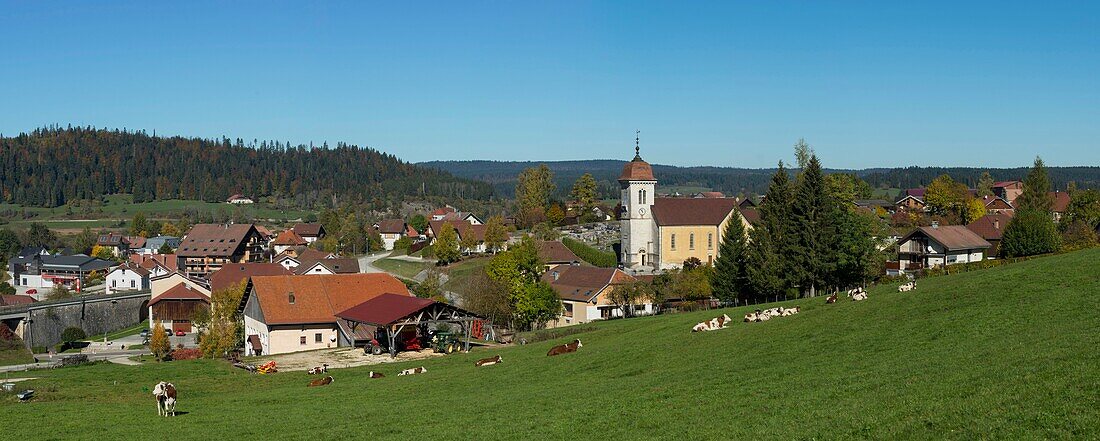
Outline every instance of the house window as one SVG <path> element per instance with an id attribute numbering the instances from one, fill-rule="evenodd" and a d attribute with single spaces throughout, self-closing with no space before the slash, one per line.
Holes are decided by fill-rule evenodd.
<path id="1" fill-rule="evenodd" d="M 131 280 L 131 288 L 135 288 L 136 286 L 136 282 L 135 280 Z"/>
<path id="2" fill-rule="evenodd" d="M 321 333 L 315 333 L 315 343 L 321 343 L 323 342 L 322 335 Z"/>
<path id="3" fill-rule="evenodd" d="M 567 317 L 572 317 L 573 315 L 573 304 L 571 303 L 564 303 L 564 313 L 563 315 Z"/>
<path id="4" fill-rule="evenodd" d="M 692 250 L 694 249 L 694 233 L 690 233 L 692 234 L 689 234 L 689 249 Z"/>
<path id="5" fill-rule="evenodd" d="M 301 336 L 300 339 L 300 345 L 306 345 L 306 336 Z"/>
<path id="6" fill-rule="evenodd" d="M 112 288 L 117 287 L 117 280 L 112 280 Z M 25 285 L 25 280 L 24 283 Z"/>
<path id="7" fill-rule="evenodd" d="M 639 190 L 638 193 L 638 204 L 643 205 L 645 202 L 644 190 Z"/>
<path id="8" fill-rule="evenodd" d="M 612 309 L 610 308 L 600 308 L 599 311 L 600 309 L 601 318 L 606 319 L 610 318 L 612 314 Z"/>
<path id="9" fill-rule="evenodd" d="M 707 240 L 707 246 L 709 250 L 713 250 L 713 233 L 708 233 Z"/>
<path id="10" fill-rule="evenodd" d="M 676 236 L 675 234 L 671 234 L 670 244 L 670 248 L 671 250 L 675 250 L 676 248 Z"/>

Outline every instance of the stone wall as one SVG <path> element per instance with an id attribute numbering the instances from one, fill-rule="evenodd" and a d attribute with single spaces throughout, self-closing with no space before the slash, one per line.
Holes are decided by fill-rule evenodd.
<path id="1" fill-rule="evenodd" d="M 91 340 L 96 334 L 100 335 L 133 326 L 147 316 L 147 308 L 144 314 L 141 307 L 149 300 L 148 295 L 138 297 L 108 300 L 88 301 L 80 303 L 66 304 L 31 310 L 24 334 L 24 340 L 28 346 L 51 346 L 60 343 L 63 330 L 68 327 L 81 327 Z"/>

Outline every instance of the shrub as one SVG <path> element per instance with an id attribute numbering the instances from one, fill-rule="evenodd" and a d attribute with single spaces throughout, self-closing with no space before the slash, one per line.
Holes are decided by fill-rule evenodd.
<path id="1" fill-rule="evenodd" d="M 412 243 L 412 239 L 406 236 L 404 236 L 394 242 L 394 250 L 408 250 Z"/>
<path id="2" fill-rule="evenodd" d="M 590 264 L 598 267 L 609 268 L 617 267 L 618 263 L 617 256 L 613 253 L 605 252 L 589 246 L 579 241 L 569 238 L 562 238 L 562 243 L 581 259 Z"/>
<path id="3" fill-rule="evenodd" d="M 173 350 L 170 354 L 170 358 L 173 360 L 189 360 L 201 358 L 203 354 L 201 349 L 193 348 L 185 348 L 183 349 L 177 349 Z"/>
<path id="4" fill-rule="evenodd" d="M 69 327 L 64 329 L 61 335 L 61 338 L 64 343 L 69 343 L 77 341 L 81 341 L 87 338 L 85 331 L 78 327 Z"/>

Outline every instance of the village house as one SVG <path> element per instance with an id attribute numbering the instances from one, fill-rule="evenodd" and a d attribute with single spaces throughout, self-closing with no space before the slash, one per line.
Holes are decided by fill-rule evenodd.
<path id="1" fill-rule="evenodd" d="M 618 180 L 621 187 L 621 261 L 627 268 L 642 269 L 663 269 L 678 268 L 689 258 L 696 258 L 705 263 L 714 263 L 727 223 L 733 221 L 742 222 L 747 230 L 753 227 L 743 214 L 736 198 L 694 198 L 656 197 L 657 179 L 653 176 L 652 167 L 640 157 L 639 150 L 636 146 L 636 157 L 625 165 Z"/>
<path id="2" fill-rule="evenodd" d="M 325 237 L 327 233 L 322 224 L 318 223 L 298 223 L 291 228 L 297 235 L 304 239 L 307 243 L 311 244 Z"/>
<path id="3" fill-rule="evenodd" d="M 457 234 L 460 245 L 468 237 L 477 244 L 472 247 L 460 247 L 463 253 L 484 253 L 487 249 L 484 242 L 486 225 L 472 223 L 468 220 L 436 220 L 434 221 L 429 221 L 428 231 L 428 235 L 431 240 L 434 240 L 442 229 L 444 225 L 449 224 L 454 228 Z"/>
<path id="4" fill-rule="evenodd" d="M 272 248 L 275 254 L 281 254 L 292 248 L 305 247 L 310 243 L 299 235 L 291 228 L 280 233 L 271 243 Z"/>
<path id="5" fill-rule="evenodd" d="M 992 187 L 992 192 L 998 197 L 1003 199 L 1013 206 L 1015 206 L 1015 199 L 1023 193 L 1023 182 L 1015 180 L 1012 181 L 1007 181 L 995 182 Z"/>
<path id="6" fill-rule="evenodd" d="M 165 275 L 153 277 L 150 278 L 150 300 L 159 296 L 177 285 L 182 284 L 187 285 L 190 289 L 199 291 L 209 297 L 210 293 L 209 287 L 204 280 L 196 280 L 188 277 L 180 271 L 176 271 Z"/>
<path id="7" fill-rule="evenodd" d="M 916 196 L 911 194 L 907 194 L 896 202 L 895 202 L 894 207 L 895 211 L 916 212 L 922 212 L 927 211 L 926 204 L 923 198 L 923 191 L 921 196 Z"/>
<path id="8" fill-rule="evenodd" d="M 14 287 L 34 288 L 39 290 L 36 299 L 41 300 L 46 294 L 43 289 L 50 289 L 59 285 L 81 292 L 85 286 L 88 276 L 95 272 L 102 275 L 118 263 L 100 259 L 81 254 L 75 255 L 54 255 L 35 253 L 26 256 L 18 256 L 10 259 L 8 270 L 8 282 Z"/>
<path id="9" fill-rule="evenodd" d="M 120 233 L 105 233 L 97 235 L 96 246 L 110 249 L 113 256 L 123 257 L 129 252 L 131 248 L 140 248 L 144 243 L 145 239 L 138 237 L 128 237 Z M 139 243 L 132 243 L 133 242 L 141 242 Z"/>
<path id="10" fill-rule="evenodd" d="M 240 310 L 244 318 L 245 355 L 270 355 L 351 345 L 356 339 L 350 330 L 342 328 L 336 315 L 386 293 L 412 297 L 405 284 L 392 276 L 384 273 L 360 274 L 265 276 L 252 277 L 241 303 Z"/>
<path id="11" fill-rule="evenodd" d="M 989 213 L 971 223 L 966 227 L 991 244 L 990 248 L 986 252 L 986 257 L 989 258 L 999 256 L 999 245 L 1005 229 L 1013 216 L 1007 214 L 993 213 Z"/>
<path id="12" fill-rule="evenodd" d="M 1068 193 L 1060 191 L 1049 192 L 1050 198 L 1053 202 L 1052 204 L 1051 215 L 1055 222 L 1060 222 L 1068 207 L 1071 201 L 1071 197 Z"/>
<path id="13" fill-rule="evenodd" d="M 573 264 L 569 265 L 560 265 L 542 274 L 542 280 L 549 284 L 562 299 L 563 311 L 557 321 L 549 324 L 551 327 L 587 323 L 591 321 L 623 316 L 623 311 L 610 300 L 610 295 L 618 286 L 635 281 L 635 278 L 616 268 L 602 268 Z M 633 306 L 633 313 L 637 315 L 654 313 L 654 306 L 650 303 L 641 303 Z"/>
<path id="14" fill-rule="evenodd" d="M 299 266 L 294 269 L 294 274 L 303 275 L 319 275 L 342 274 L 353 274 L 361 272 L 358 259 L 350 258 L 334 258 L 330 259 L 309 260 L 302 262 Z"/>
<path id="15" fill-rule="evenodd" d="M 537 241 L 539 259 L 544 265 L 544 270 L 551 270 L 560 265 L 569 265 L 581 263 L 581 259 L 571 250 L 560 241 Z"/>
<path id="16" fill-rule="evenodd" d="M 281 265 L 275 263 L 271 263 L 253 262 L 255 263 L 244 263 L 229 265 L 223 267 L 209 276 L 209 286 L 211 291 L 215 292 L 223 290 L 246 281 L 255 276 L 286 275 L 290 275 L 294 273 L 286 269 Z"/>
<path id="17" fill-rule="evenodd" d="M 114 268 L 107 273 L 105 277 L 105 294 L 113 294 L 126 291 L 137 291 L 148 290 L 150 287 L 150 271 L 132 262 L 128 262 Z"/>
<path id="18" fill-rule="evenodd" d="M 143 246 L 130 250 L 135 254 L 141 254 L 145 255 L 160 254 L 160 249 L 166 245 L 174 250 L 180 246 L 181 241 L 179 237 L 162 235 L 146 239 L 145 240 Z"/>
<path id="19" fill-rule="evenodd" d="M 429 221 L 463 221 L 475 225 L 482 225 L 484 222 L 473 213 L 456 211 L 454 207 L 448 206 L 434 210 L 429 216 Z"/>
<path id="20" fill-rule="evenodd" d="M 987 195 L 982 197 L 982 200 L 985 206 L 986 212 L 992 214 L 1004 214 L 1010 216 L 1014 214 L 1014 207 L 1004 199 L 1000 197 Z"/>
<path id="21" fill-rule="evenodd" d="M 254 200 L 248 197 L 241 194 L 234 194 L 227 199 L 227 203 L 237 205 L 249 204 L 253 204 Z"/>
<path id="22" fill-rule="evenodd" d="M 396 242 L 404 237 L 416 238 L 420 235 L 414 228 L 401 219 L 384 219 L 373 226 L 380 235 L 383 243 L 383 248 L 388 251 L 393 250 Z"/>
<path id="23" fill-rule="evenodd" d="M 189 276 L 203 278 L 229 263 L 255 262 L 265 258 L 262 240 L 253 224 L 197 224 L 187 233 L 176 252 L 181 260 L 180 266 Z"/>
<path id="24" fill-rule="evenodd" d="M 193 328 L 193 319 L 200 310 L 210 311 L 211 302 L 209 292 L 203 290 L 192 285 L 181 282 L 159 294 L 152 297 L 149 303 L 149 325 L 151 329 L 158 323 L 166 329 L 175 332 L 191 333 L 198 330 Z"/>
<path id="25" fill-rule="evenodd" d="M 136 264 L 150 272 L 150 278 L 158 277 L 180 270 L 179 263 L 176 254 L 131 254 L 129 257 L 130 262 Z"/>
<path id="26" fill-rule="evenodd" d="M 894 274 L 921 269 L 927 269 L 949 265 L 982 261 L 992 245 L 972 230 L 960 225 L 940 226 L 935 223 L 928 227 L 920 227 L 899 240 L 898 261 L 887 267 L 888 273 L 892 270 Z"/>

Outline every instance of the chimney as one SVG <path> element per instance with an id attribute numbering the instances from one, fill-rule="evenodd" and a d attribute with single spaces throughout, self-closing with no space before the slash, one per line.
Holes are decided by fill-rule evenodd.
<path id="1" fill-rule="evenodd" d="M 553 271 L 552 274 L 553 280 L 557 281 L 559 278 L 559 272 L 557 271 Z"/>
<path id="2" fill-rule="evenodd" d="M 994 228 L 998 230 L 1000 229 L 1000 224 L 999 219 L 994 219 Z"/>

